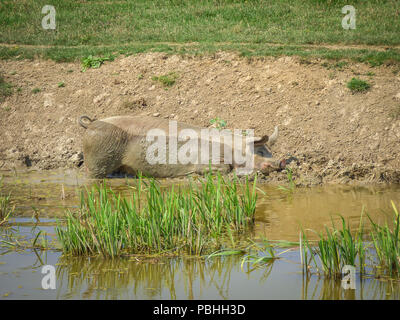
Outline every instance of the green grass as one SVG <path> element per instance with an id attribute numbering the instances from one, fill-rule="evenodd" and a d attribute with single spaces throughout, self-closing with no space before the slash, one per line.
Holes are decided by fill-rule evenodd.
<path id="1" fill-rule="evenodd" d="M 347 84 L 347 88 L 348 88 L 353 92 L 363 92 L 367 91 L 370 87 L 370 84 L 367 82 L 363 80 L 356 78 L 352 78 Z"/>
<path id="2" fill-rule="evenodd" d="M 278 189 L 292 194 L 296 187 L 293 176 L 293 170 L 289 167 L 284 170 L 284 173 L 285 171 L 287 177 L 288 185 L 287 187 L 283 186 L 282 185 L 278 186 Z"/>
<path id="3" fill-rule="evenodd" d="M 386 222 L 385 225 L 381 226 L 376 223 L 368 216 L 371 222 L 373 229 L 371 234 L 373 246 L 375 250 L 377 257 L 378 263 L 383 270 L 387 270 L 388 274 L 392 277 L 395 276 L 400 277 L 400 216 L 398 211 L 393 202 L 392 201 L 393 211 L 393 227 L 389 227 L 389 226 Z"/>
<path id="4" fill-rule="evenodd" d="M 34 88 L 30 91 L 34 94 L 38 93 L 42 90 L 39 88 Z"/>
<path id="5" fill-rule="evenodd" d="M 0 226 L 5 224 L 7 221 L 12 212 L 14 211 L 15 207 L 11 207 L 10 199 L 10 195 L 4 195 L 1 191 L 0 193 Z M 3 185 L 3 179 L 0 175 L 0 190 L 2 189 Z"/>
<path id="6" fill-rule="evenodd" d="M 48 3 L 44 0 L 20 1 L 9 1 L 2 3 L 0 10 L 0 19 L 1 23 L 0 42 L 7 43 L 74 46 L 81 45 L 109 45 L 131 42 L 196 42 L 273 43 L 296 44 L 325 43 L 351 43 L 392 45 L 399 44 L 400 27 L 398 23 L 399 2 L 395 0 L 366 1 L 356 0 L 351 3 L 357 10 L 357 28 L 353 30 L 344 30 L 341 26 L 342 15 L 341 8 L 349 1 L 341 0 L 330 1 L 304 0 L 279 0 L 273 1 L 251 0 L 247 1 L 237 0 L 209 0 L 201 1 L 155 0 L 101 1 L 73 2 L 65 0 L 58 0 L 51 3 L 55 6 L 57 27 L 54 31 L 42 29 L 40 22 L 44 16 L 41 12 L 42 7 Z"/>
<path id="7" fill-rule="evenodd" d="M 156 51 L 171 53 L 211 53 L 221 50 L 237 51 L 246 56 L 285 55 L 298 55 L 305 57 L 344 59 L 348 58 L 377 65 L 389 60 L 400 62 L 400 50 L 392 49 L 384 51 L 361 49 L 346 50 L 310 47 L 309 45 L 334 44 L 356 44 L 392 46 L 400 44 L 400 24 L 398 24 L 400 4 L 397 0 L 374 0 L 368 1 L 356 0 L 351 3 L 357 10 L 357 24 L 355 30 L 344 30 L 341 26 L 342 15 L 341 8 L 349 2 L 342 0 L 328 1 L 306 0 L 278 0 L 274 1 L 260 0 L 219 0 L 191 1 L 167 0 L 88 1 L 74 2 L 63 0 L 58 0 L 52 3 L 56 9 L 56 30 L 43 30 L 40 23 L 44 16 L 41 12 L 42 7 L 47 4 L 45 0 L 32 1 L 5 1 L 0 7 L 0 42 L 17 46 L 0 46 L 0 58 L 31 59 L 40 56 L 58 61 L 69 61 L 90 56 L 102 56 L 114 53 L 134 54 L 139 52 Z M 29 44 L 34 47 L 22 47 Z"/>
<path id="8" fill-rule="evenodd" d="M 0 102 L 3 102 L 5 98 L 11 95 L 12 95 L 13 89 L 12 91 L 12 86 L 11 84 L 6 82 L 2 76 L 0 74 Z"/>
<path id="9" fill-rule="evenodd" d="M 11 208 L 10 201 L 10 195 L 6 196 L 2 195 L 0 195 L 0 226 L 6 223 L 6 222 L 11 214 L 14 210 L 15 209 Z"/>
<path id="10" fill-rule="evenodd" d="M 153 76 L 151 80 L 156 81 L 160 83 L 165 87 L 172 87 L 175 83 L 179 76 L 174 72 L 170 72 L 170 73 L 164 75 L 158 76 Z"/>
<path id="11" fill-rule="evenodd" d="M 322 63 L 322 66 L 326 67 L 328 70 L 335 69 L 340 70 L 340 71 L 344 69 L 348 64 L 348 62 L 346 61 L 339 61 L 335 63 L 330 63 L 326 62 Z"/>
<path id="12" fill-rule="evenodd" d="M 254 216 L 257 197 L 256 188 L 256 180 L 251 186 L 247 179 L 243 185 L 236 180 L 226 180 L 220 175 L 214 176 L 208 175 L 198 184 L 191 183 L 187 188 L 162 189 L 154 179 L 145 180 L 139 177 L 133 187 L 130 199 L 124 198 L 114 192 L 104 184 L 86 191 L 81 197 L 81 203 L 79 211 L 74 213 L 68 211 L 65 223 L 60 223 L 56 229 L 58 237 L 64 252 L 76 255 L 91 255 L 101 254 L 105 257 L 113 257 L 126 254 L 173 253 L 185 253 L 198 255 L 217 250 L 221 248 L 221 241 L 234 233 L 239 234 L 247 231 L 254 224 Z"/>

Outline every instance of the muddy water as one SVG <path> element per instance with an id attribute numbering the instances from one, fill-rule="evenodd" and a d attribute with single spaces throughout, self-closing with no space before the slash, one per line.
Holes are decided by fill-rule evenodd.
<path id="1" fill-rule="evenodd" d="M 38 251 L 27 249 L 13 249 L 0 243 L 0 299 L 400 299 L 400 283 L 383 281 L 371 278 L 356 279 L 356 290 L 344 290 L 339 282 L 313 276 L 307 278 L 302 276 L 298 251 L 288 252 L 279 260 L 262 268 L 252 269 L 250 265 L 245 265 L 241 270 L 241 258 L 233 256 L 201 260 L 188 257 L 170 258 L 127 258 L 110 261 L 99 258 L 80 258 L 64 257 L 59 250 Z M 338 220 L 339 214 L 347 218 L 354 227 L 358 225 L 362 208 L 378 221 L 383 221 L 390 210 L 390 199 L 400 205 L 400 187 L 362 187 L 332 186 L 296 189 L 293 193 L 284 192 L 274 187 L 260 186 L 266 195 L 260 196 L 257 207 L 254 238 L 265 237 L 269 239 L 298 241 L 299 225 L 318 231 Z M 11 221 L 12 228 L 0 229 L 0 239 L 7 240 L 11 232 L 21 243 L 34 237 L 41 230 L 52 247 L 57 246 L 54 228 L 57 219 L 63 216 L 65 210 L 77 208 L 80 190 L 84 186 L 93 183 L 76 171 L 62 171 L 46 172 L 45 176 L 40 172 L 8 172 L 0 172 L 3 177 L 2 193 L 10 193 L 16 208 L 16 218 Z M 43 265 L 54 265 L 56 272 L 56 289 L 43 290 L 41 284 L 44 276 L 41 272 Z M 108 182 L 115 188 L 127 193 L 126 179 L 113 179 Z M 173 183 L 185 183 L 177 179 Z"/>

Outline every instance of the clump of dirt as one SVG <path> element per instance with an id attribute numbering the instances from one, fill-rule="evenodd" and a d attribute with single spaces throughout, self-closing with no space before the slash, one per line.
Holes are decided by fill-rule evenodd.
<path id="1" fill-rule="evenodd" d="M 112 62 L 107 62 L 98 69 L 89 69 L 82 73 L 80 63 L 56 63 L 52 61 L 0 61 L 0 71 L 7 83 L 13 84 L 13 94 L 5 98 L 0 107 L 0 169 L 25 168 L 50 169 L 62 167 L 83 167 L 81 139 L 84 129 L 77 124 L 77 118 L 84 114 L 97 119 L 118 115 L 147 115 L 172 119 L 206 127 L 211 125 L 210 120 L 216 118 L 226 121 L 227 128 L 254 129 L 257 135 L 270 134 L 278 124 L 281 136 L 273 150 L 277 158 L 296 158 L 290 165 L 297 184 L 310 185 L 325 183 L 400 183 L 400 119 L 392 114 L 400 105 L 400 77 L 395 66 L 370 67 L 364 64 L 349 63 L 335 64 L 323 60 L 306 61 L 293 57 L 246 59 L 232 53 L 222 52 L 211 56 L 184 56 L 149 53 L 117 58 Z M 354 77 L 367 81 L 371 88 L 361 93 L 351 93 L 346 84 Z M 286 181 L 286 173 L 277 171 L 264 179 L 269 182 Z M 167 87 L 154 80 L 169 74 L 175 74 L 173 85 Z"/>

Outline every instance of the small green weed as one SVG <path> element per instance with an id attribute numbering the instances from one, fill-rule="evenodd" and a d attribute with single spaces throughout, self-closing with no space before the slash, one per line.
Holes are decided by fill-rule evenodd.
<path id="1" fill-rule="evenodd" d="M 211 118 L 210 122 L 212 125 L 216 125 L 214 126 L 219 130 L 225 129 L 227 125 L 227 122 L 226 121 L 221 119 L 217 117 L 212 119 Z"/>
<path id="2" fill-rule="evenodd" d="M 296 187 L 293 176 L 293 171 L 291 168 L 287 168 L 283 171 L 286 172 L 287 178 L 289 185 L 288 187 L 282 186 L 278 186 L 278 189 L 283 191 L 292 193 Z"/>
<path id="3" fill-rule="evenodd" d="M 154 81 L 160 82 L 164 87 L 171 87 L 175 84 L 178 77 L 178 75 L 174 72 L 167 73 L 169 74 L 158 76 L 153 76 L 152 79 Z"/>
<path id="4" fill-rule="evenodd" d="M 363 80 L 356 78 L 352 78 L 352 80 L 347 83 L 347 88 L 348 88 L 353 92 L 363 92 L 367 91 L 370 87 L 370 84 L 367 82 Z"/>
<path id="5" fill-rule="evenodd" d="M 89 56 L 83 59 L 82 60 L 82 72 L 83 72 L 90 68 L 100 68 L 101 65 L 106 61 L 112 61 L 114 60 L 114 56 L 113 55 L 109 55 L 104 57 L 97 57 L 90 55 Z"/>

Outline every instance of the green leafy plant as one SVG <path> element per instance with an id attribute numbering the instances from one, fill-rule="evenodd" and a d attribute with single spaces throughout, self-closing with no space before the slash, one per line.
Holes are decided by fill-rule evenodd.
<path id="1" fill-rule="evenodd" d="M 90 55 L 89 56 L 83 59 L 82 60 L 82 72 L 86 71 L 89 68 L 100 68 L 101 65 L 106 61 L 112 61 L 114 60 L 114 56 L 112 55 L 110 55 L 102 57 L 98 57 Z"/>
<path id="2" fill-rule="evenodd" d="M 214 126 L 219 130 L 225 129 L 227 125 L 227 122 L 226 121 L 221 119 L 217 117 L 212 119 L 211 118 L 210 122 L 212 125 L 216 125 Z"/>
<path id="3" fill-rule="evenodd" d="M 365 81 L 357 78 L 352 78 L 352 80 L 347 83 L 347 88 L 348 88 L 353 92 L 362 92 L 366 91 L 370 88 L 370 84 L 367 84 L 369 83 Z"/>

